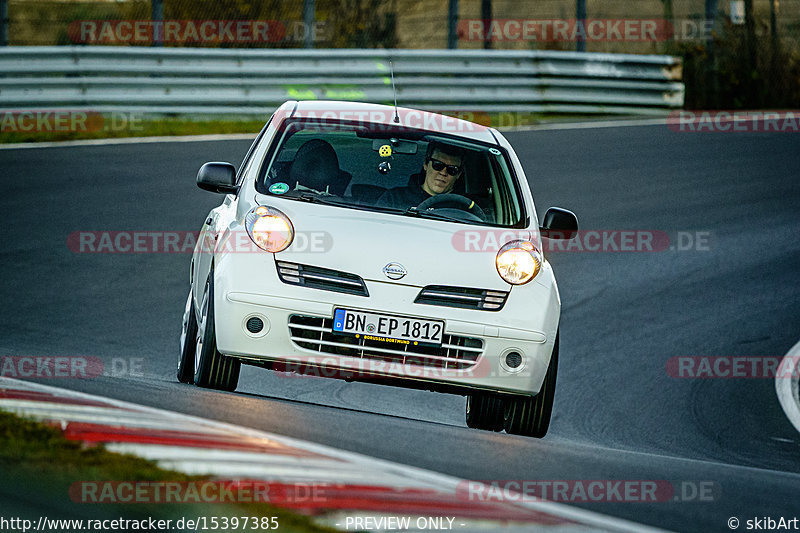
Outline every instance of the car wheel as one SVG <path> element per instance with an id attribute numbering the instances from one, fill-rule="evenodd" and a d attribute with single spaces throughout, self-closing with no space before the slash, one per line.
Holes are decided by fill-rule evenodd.
<path id="1" fill-rule="evenodd" d="M 209 275 L 201 305 L 196 337 L 194 373 L 194 382 L 198 386 L 228 391 L 232 391 L 237 388 L 241 364 L 238 360 L 225 356 L 217 350 L 215 330 L 214 311 L 214 297 L 213 270 Z"/>
<path id="2" fill-rule="evenodd" d="M 180 350 L 178 358 L 177 371 L 177 378 L 180 383 L 192 383 L 194 376 L 194 363 L 197 332 L 197 322 L 193 305 L 192 291 L 190 290 L 187 300 L 182 323 L 182 329 L 180 337 Z"/>
<path id="3" fill-rule="evenodd" d="M 503 430 L 504 422 L 503 400 L 499 395 L 490 393 L 478 392 L 467 395 L 466 414 L 466 422 L 468 427 L 477 429 L 481 429 L 498 432 Z"/>
<path id="4" fill-rule="evenodd" d="M 540 438 L 544 437 L 548 430 L 553 406 L 557 372 L 559 345 L 559 338 L 557 333 L 548 370 L 539 393 L 533 397 L 509 397 L 504 400 L 504 407 L 505 429 L 507 433 Z"/>

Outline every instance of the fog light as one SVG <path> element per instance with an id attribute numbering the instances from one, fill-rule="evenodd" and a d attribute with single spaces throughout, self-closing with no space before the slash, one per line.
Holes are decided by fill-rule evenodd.
<path id="1" fill-rule="evenodd" d="M 256 317 L 252 317 L 247 320 L 246 327 L 249 332 L 255 334 L 260 332 L 263 328 L 263 322 L 260 318 Z"/>
<path id="2" fill-rule="evenodd" d="M 251 337 L 258 338 L 262 337 L 268 333 L 270 329 L 270 322 L 266 317 L 260 314 L 250 314 L 245 316 L 242 322 L 242 326 L 244 330 L 244 333 Z"/>
<path id="3" fill-rule="evenodd" d="M 517 374 L 523 371 L 526 366 L 526 361 L 524 351 L 516 347 L 510 347 L 499 354 L 499 364 L 503 370 L 511 374 Z"/>
<path id="4" fill-rule="evenodd" d="M 522 365 L 522 356 L 517 352 L 511 352 L 505 355 L 505 359 L 506 365 L 511 369 L 516 369 Z"/>

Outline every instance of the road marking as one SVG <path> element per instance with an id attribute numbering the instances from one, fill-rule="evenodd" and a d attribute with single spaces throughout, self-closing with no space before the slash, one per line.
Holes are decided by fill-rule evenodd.
<path id="1" fill-rule="evenodd" d="M 789 350 L 777 368 L 782 370 L 776 373 L 775 386 L 778 399 L 787 417 L 796 430 L 800 433 L 800 395 L 798 390 L 800 386 L 800 380 L 797 376 L 800 371 L 797 367 L 800 356 L 800 341 Z M 785 376 L 791 367 L 791 377 Z"/>
<path id="2" fill-rule="evenodd" d="M 182 142 L 205 142 L 239 140 L 254 140 L 258 133 L 251 134 L 220 134 L 177 136 L 140 137 L 129 137 L 81 140 L 13 143 L 0 144 L 0 150 L 96 146 Z M 550 123 L 520 126 L 510 126 L 495 128 L 500 131 L 507 132 L 549 130 L 567 130 L 601 128 L 662 125 L 667 125 L 667 118 L 657 118 L 655 119 L 647 119 L 619 120 L 572 123 Z"/>
<path id="3" fill-rule="evenodd" d="M 241 140 L 255 140 L 257 133 L 251 134 L 218 134 L 179 136 L 133 137 L 61 141 L 12 143 L 0 144 L 0 150 L 52 148 L 93 146 L 123 145 L 155 143 L 207 142 Z M 619 120 L 574 123 L 551 123 L 521 126 L 509 126 L 496 128 L 500 131 L 507 132 L 549 130 L 566 130 L 639 126 L 667 125 L 667 118 L 651 119 Z"/>
<path id="4" fill-rule="evenodd" d="M 219 134 L 184 136 L 135 137 L 63 141 L 41 142 L 33 142 L 0 144 L 0 150 L 49 148 L 68 147 L 95 146 L 118 145 L 132 144 L 186 142 L 204 142 L 238 140 L 254 140 L 259 133 L 255 132 L 251 134 Z"/>
<path id="5" fill-rule="evenodd" d="M 6 149 L 39 148 L 81 146 L 101 146 L 105 145 L 172 142 L 197 142 L 235 140 L 254 140 L 257 133 L 252 134 L 216 134 L 187 136 L 135 137 L 48 142 L 14 143 L 0 144 L 0 150 Z M 654 118 L 638 118 L 602 120 L 579 122 L 557 122 L 515 126 L 501 126 L 494 129 L 503 132 L 515 132 L 557 130 L 570 130 L 654 126 L 680 125 L 681 118 L 671 115 Z"/>
<path id="6" fill-rule="evenodd" d="M 18 143 L 0 144 L 0 150 L 7 149 L 20 149 L 87 146 L 97 146 L 146 143 L 179 142 L 201 142 L 235 140 L 254 140 L 258 133 L 251 134 L 217 134 L 185 136 L 137 137 L 63 141 Z M 660 118 L 603 120 L 580 122 L 560 122 L 515 126 L 502 126 L 495 129 L 502 132 L 519 132 L 530 131 L 596 129 L 605 128 L 651 126 L 665 126 L 679 123 L 679 118 L 665 117 Z"/>
<path id="7" fill-rule="evenodd" d="M 250 134 L 220 134 L 176 136 L 142 137 L 130 137 L 82 140 L 42 142 L 32 142 L 0 144 L 0 150 L 95 146 L 155 143 L 188 142 L 205 142 L 239 140 L 254 140 L 258 132 Z M 669 122 L 667 117 L 648 119 L 627 119 L 570 123 L 548 123 L 531 125 L 498 127 L 497 130 L 504 132 L 550 130 L 569 130 L 620 127 L 649 126 L 658 125 L 666 126 Z"/>
<path id="8" fill-rule="evenodd" d="M 533 131 L 546 130 L 566 130 L 626 127 L 651 126 L 655 125 L 666 126 L 669 122 L 666 116 L 661 118 L 605 120 L 571 123 L 546 123 L 530 125 L 498 127 L 498 131 L 504 132 Z"/>

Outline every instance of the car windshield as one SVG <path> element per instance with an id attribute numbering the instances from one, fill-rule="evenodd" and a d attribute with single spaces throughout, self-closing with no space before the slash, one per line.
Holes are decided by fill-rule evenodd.
<path id="1" fill-rule="evenodd" d="M 428 131 L 389 128 L 380 124 L 372 125 L 295 120 L 286 122 L 273 146 L 268 152 L 256 186 L 260 193 L 350 208 L 381 211 L 393 214 L 492 226 L 519 227 L 524 223 L 524 205 L 507 157 L 498 147 Z"/>

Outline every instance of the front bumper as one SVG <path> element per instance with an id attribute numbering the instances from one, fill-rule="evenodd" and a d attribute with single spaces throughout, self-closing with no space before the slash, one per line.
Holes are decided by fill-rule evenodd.
<path id="1" fill-rule="evenodd" d="M 421 288 L 390 281 L 365 281 L 369 293 L 368 297 L 288 285 L 279 280 L 271 253 L 217 256 L 215 267 L 215 322 L 218 348 L 221 353 L 257 364 L 288 363 L 277 366 L 305 371 L 313 375 L 344 378 L 369 376 L 371 382 L 422 388 L 442 389 L 464 393 L 477 389 L 529 395 L 538 393 L 548 367 L 558 325 L 560 302 L 551 269 L 547 263 L 534 281 L 512 289 L 501 311 L 474 310 L 413 303 Z M 325 331 L 325 319 L 332 319 L 335 306 L 423 318 L 445 320 L 446 344 L 453 346 L 452 351 L 442 351 L 448 361 L 436 361 L 436 356 L 420 357 L 412 352 L 405 357 L 395 354 L 397 347 L 388 344 L 381 350 L 354 350 L 339 346 L 342 340 Z M 308 337 L 298 340 L 298 328 L 289 326 L 291 320 L 296 327 L 298 321 L 319 332 L 318 341 Z M 513 351 L 522 355 L 522 365 L 513 369 L 504 364 L 506 354 Z M 256 334 L 247 330 L 247 321 L 256 316 L 265 324 Z M 459 363 L 454 360 L 463 356 L 466 362 Z"/>

